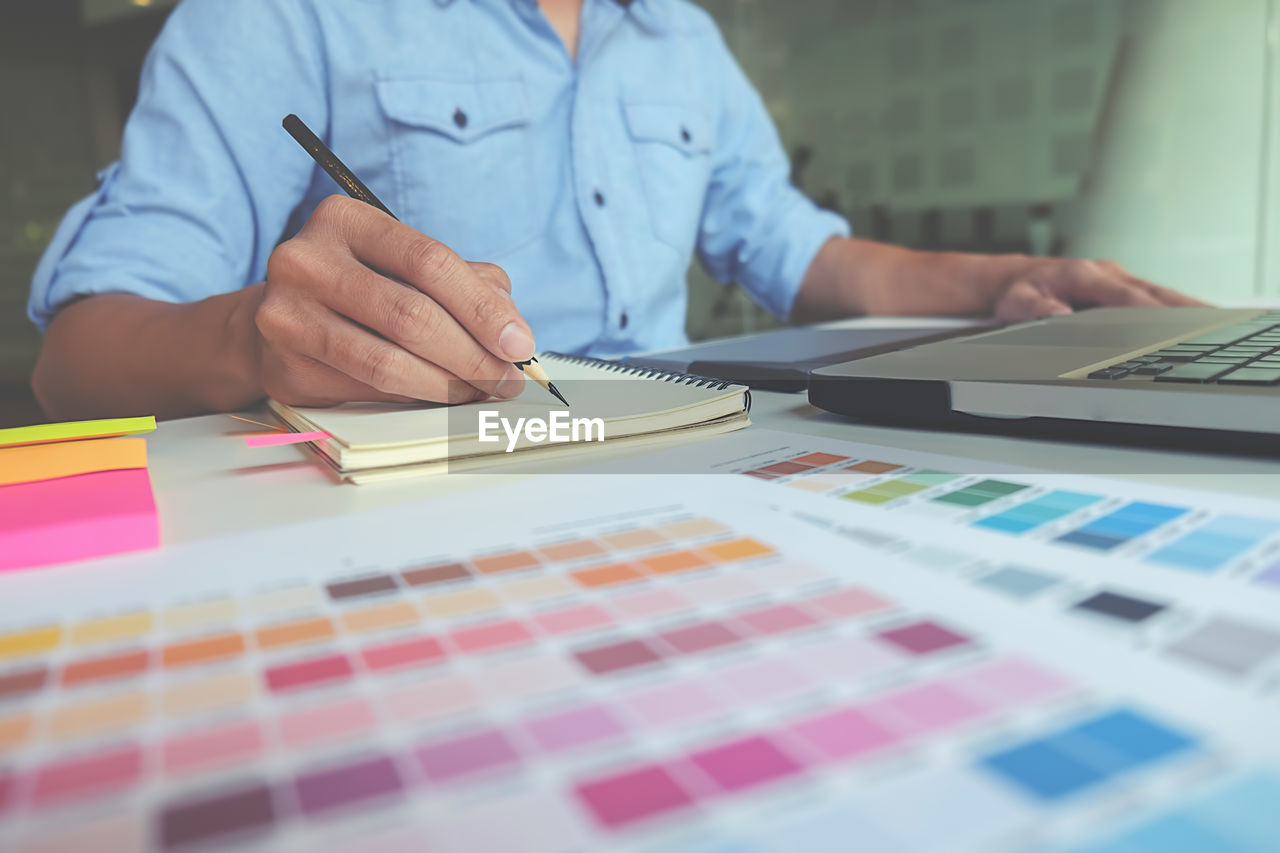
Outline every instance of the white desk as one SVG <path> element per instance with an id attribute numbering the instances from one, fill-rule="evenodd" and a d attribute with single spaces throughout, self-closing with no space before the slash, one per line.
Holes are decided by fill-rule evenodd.
<path id="1" fill-rule="evenodd" d="M 330 539 L 286 531 L 264 544 L 237 542 L 190 555 L 190 562 L 143 554 L 137 561 L 110 563 L 111 570 L 80 575 L 30 572 L 4 577 L 8 605 L 0 632 L 18 626 L 18 654 L 43 662 L 43 667 L 64 667 L 82 656 L 85 661 L 107 661 L 81 649 L 102 629 L 81 627 L 119 624 L 122 613 L 129 627 L 104 631 L 105 642 L 142 643 L 157 650 L 151 658 L 164 663 L 165 672 L 149 672 L 142 687 L 128 686 L 122 677 L 97 687 L 74 684 L 65 694 L 35 694 L 29 701 L 33 714 L 89 722 L 68 724 L 66 737 L 77 739 L 65 750 L 62 744 L 22 753 L 23 765 L 11 764 L 0 738 L 0 782 L 51 777 L 40 772 L 27 776 L 25 766 L 36 766 L 33 756 L 91 756 L 85 728 L 98 735 L 101 717 L 112 714 L 117 728 L 103 731 L 112 750 L 137 739 L 147 750 L 142 792 L 120 783 L 127 800 L 90 803 L 87 809 L 38 812 L 28 824 L 12 821 L 11 801 L 1 804 L 0 849 L 17 848 L 7 841 L 28 828 L 64 839 L 41 849 L 135 849 L 158 815 L 180 816 L 184 832 L 213 833 L 215 818 L 245 825 L 226 802 L 246 784 L 252 800 L 271 809 L 272 797 L 286 797 L 278 802 L 302 803 L 302 779 L 314 788 L 317 777 L 352 787 L 350 823 L 316 807 L 323 820 L 309 821 L 311 810 L 297 806 L 280 807 L 280 827 L 299 833 L 286 849 L 417 849 L 424 831 L 410 821 L 427 824 L 428 839 L 454 845 L 449 849 L 499 849 L 514 846 L 508 838 L 471 840 L 493 827 L 514 828 L 523 835 L 516 843 L 544 832 L 547 838 L 589 830 L 587 814 L 574 805 L 568 793 L 579 780 L 590 780 L 593 790 L 616 783 L 604 774 L 634 769 L 637 760 L 674 767 L 681 752 L 721 744 L 733 732 L 781 731 L 819 708 L 858 708 L 914 696 L 917 688 L 938 689 L 941 707 L 960 701 L 962 708 L 1001 709 L 975 726 L 972 718 L 944 710 L 937 720 L 967 720 L 971 726 L 954 739 L 949 722 L 915 728 L 918 712 L 887 707 L 885 720 L 900 716 L 909 746 L 899 755 L 890 752 L 876 769 L 859 768 L 847 779 L 865 790 L 844 787 L 844 776 L 829 787 L 780 788 L 778 849 L 804 848 L 790 821 L 818 819 L 814 833 L 829 846 L 832 837 L 879 846 L 861 816 L 884 814 L 886 831 L 921 826 L 943 840 L 927 849 L 959 849 L 955 827 L 970 834 L 999 832 L 1005 848 L 1022 836 L 1004 835 L 1005 827 L 1062 824 L 1059 813 L 1023 805 L 975 764 L 981 757 L 1000 754 L 1015 739 L 1059 731 L 1084 719 L 1134 704 L 1148 710 L 1154 723 L 1133 717 L 1153 729 L 1167 713 L 1170 725 L 1182 730 L 1214 732 L 1212 748 L 1177 766 L 1156 788 L 1142 780 L 1143 791 L 1119 789 L 1125 809 L 1097 811 L 1098 795 L 1084 798 L 1081 816 L 1092 834 L 1100 819 L 1150 813 L 1152 791 L 1197 795 L 1202 781 L 1216 784 L 1219 771 L 1245 769 L 1261 759 L 1279 767 L 1280 741 L 1275 726 L 1275 667 L 1245 681 L 1232 667 L 1262 670 L 1264 658 L 1280 663 L 1280 653 L 1264 645 L 1269 634 L 1251 643 L 1239 642 L 1242 652 L 1219 666 L 1209 679 L 1189 672 L 1185 677 L 1170 664 L 1174 643 L 1186 646 L 1194 636 L 1202 660 L 1220 654 L 1222 631 L 1241 630 L 1235 621 L 1223 629 L 1217 606 L 1206 616 L 1194 598 L 1201 590 L 1213 590 L 1199 574 L 1168 571 L 1122 557 L 1116 564 L 1087 565 L 1071 581 L 1031 603 L 1006 601 L 979 588 L 974 577 L 986 578 L 995 534 L 963 529 L 960 525 L 928 530 L 926 540 L 910 542 L 915 555 L 960 557 L 977 569 L 973 572 L 939 570 L 883 551 L 885 563 L 903 570 L 878 572 L 881 553 L 851 539 L 822 539 L 811 526 L 761 506 L 738 506 L 751 512 L 734 521 L 736 532 L 775 532 L 786 553 L 756 561 L 750 571 L 734 557 L 725 558 L 726 571 L 660 577 L 656 568 L 643 581 L 678 603 L 675 611 L 635 612 L 615 604 L 623 599 L 637 601 L 631 586 L 582 591 L 624 618 L 590 627 L 591 634 L 551 634 L 539 620 L 550 614 L 603 609 L 561 606 L 566 588 L 578 595 L 565 576 L 583 561 L 558 556 L 542 567 L 551 570 L 507 573 L 481 568 L 477 557 L 511 543 L 471 541 L 487 534 L 441 530 L 439 547 L 425 545 L 413 534 L 400 543 L 390 531 L 399 535 L 420 518 L 414 506 L 404 517 L 363 520 L 354 546 L 347 530 Z M 303 448 L 282 447 L 251 450 L 235 437 L 258 429 L 222 415 L 164 423 L 149 439 L 151 473 L 167 548 L 223 534 L 346 514 L 435 495 L 500 485 L 522 474 L 447 475 L 365 487 L 339 484 Z M 1161 480 L 1183 485 L 1274 495 L 1280 463 L 1165 453 L 1145 453 L 1088 446 L 859 426 L 816 411 L 800 395 L 754 394 L 755 429 L 789 430 L 794 434 L 856 440 L 893 449 L 952 453 L 997 462 Z M 749 612 L 758 603 L 847 600 L 857 603 L 813 608 L 828 620 L 794 641 L 743 622 L 744 633 L 732 635 L 759 647 L 739 646 L 722 656 L 700 655 L 709 648 L 690 645 L 679 649 L 685 659 L 642 671 L 611 674 L 600 653 L 633 645 L 635 636 L 671 643 L 660 631 L 704 630 L 689 618 L 698 615 Z M 422 763 L 422 747 L 456 749 L 479 725 L 493 726 L 498 736 L 521 731 L 530 765 L 520 777 L 498 768 L 489 787 L 461 787 L 473 780 L 459 778 L 459 791 L 451 791 L 449 778 L 409 777 L 422 795 L 380 799 L 365 815 L 355 806 L 366 794 L 363 780 L 370 763 L 399 780 L 397 766 Z M 632 732 L 640 735 L 624 745 L 608 741 L 562 759 L 535 748 L 527 721 L 577 715 L 589 700 L 634 720 Z M 1078 611 L 1105 571 L 1119 565 L 1135 572 L 1118 589 L 1138 596 L 1144 587 L 1162 590 L 1153 600 L 1178 601 L 1167 619 L 1157 619 L 1153 630 L 1090 621 L 1098 614 L 1057 618 L 1057 613 Z M 368 602 L 360 591 L 324 594 L 325 587 L 381 582 L 373 567 L 429 567 L 436 559 L 469 557 L 477 570 L 460 588 L 454 575 L 453 585 L 430 589 L 387 579 L 402 597 Z M 216 759 L 232 758 L 235 747 L 210 746 L 209 733 L 248 723 L 261 743 L 270 744 L 266 759 L 241 754 L 225 770 L 157 777 L 167 756 L 182 752 L 172 744 L 201 743 Z M 695 717 L 659 732 L 660 725 L 646 721 L 653 731 L 641 729 L 636 695 L 652 709 L 656 704 L 679 704 L 670 686 L 694 684 L 702 678 L 727 704 L 715 716 Z M 556 496 L 557 477 L 526 482 L 548 501 L 537 523 L 545 524 L 547 512 L 561 521 L 588 519 L 601 508 L 594 494 Z M 1011 689 L 1018 698 L 996 706 L 1006 687 L 973 688 L 981 703 L 948 686 L 952 676 L 990 678 L 991 663 L 1007 674 L 997 677 L 1007 682 L 1010 664 L 1033 692 Z M 717 823 L 692 824 L 687 832 L 674 821 L 675 842 L 698 849 L 725 833 L 730 843 L 735 833 L 756 828 L 737 814 Z M 1249 621 L 1244 630 L 1275 624 L 1269 593 L 1254 595 L 1248 587 L 1243 598 L 1223 587 L 1228 614 Z M 605 541 L 619 516 L 593 519 L 590 533 L 578 525 L 520 533 L 520 548 L 546 545 L 567 532 L 585 542 Z M 500 625 L 529 625 L 539 643 L 501 650 L 464 639 L 484 635 Z M 1004 547 L 1015 549 L 1003 570 L 1040 566 L 1045 559 L 1046 571 L 1054 570 L 1048 544 L 1012 540 Z M 388 648 L 421 647 L 423 640 L 448 644 L 447 663 L 435 671 L 401 664 L 439 663 L 432 655 L 387 662 Z M 302 624 L 343 625 L 341 634 L 311 645 L 311 635 L 297 641 L 264 641 L 272 626 L 278 638 Z M 756 664 L 809 675 L 797 675 L 804 698 L 793 692 L 762 690 L 769 677 Z M 254 637 L 252 643 L 239 641 L 244 653 L 195 652 L 208 657 L 186 661 L 181 655 L 222 642 L 225 633 Z M 955 639 L 962 647 L 955 658 L 916 657 L 951 645 L 947 624 L 981 639 L 970 644 L 962 634 Z M 354 628 L 347 614 L 400 613 L 373 627 Z M 314 669 L 353 658 L 360 671 L 354 679 Z M 127 721 L 128 711 L 107 711 L 135 694 L 146 722 Z M 629 848 L 661 849 L 668 836 L 623 837 Z M 71 626 L 61 647 L 47 650 L 50 622 Z M 690 536 L 709 552 L 732 542 L 717 533 Z M 687 510 L 712 515 L 719 504 L 692 495 Z M 557 580 L 562 585 L 517 599 L 512 590 Z M 610 546 L 638 564 L 659 552 Z M 254 560 L 254 548 L 278 548 L 283 558 Z M 926 640 L 887 640 L 888 635 L 926 631 Z M 774 800 L 745 801 L 744 809 L 774 809 Z M 1239 797 L 1242 802 L 1259 802 L 1260 782 Z M 612 839 L 593 835 L 595 841 L 571 846 L 595 850 Z M 1013 719 L 1007 738 L 993 736 L 993 727 Z M 207 663 L 210 669 L 167 671 L 184 663 Z M 897 515 L 897 529 L 927 516 Z M 893 511 L 849 508 L 868 515 L 894 517 Z M 375 669 L 368 654 L 378 648 L 385 659 Z M 1099 673 L 1095 661 L 1115 661 L 1111 672 Z M 0 656 L 0 675 L 9 675 L 11 659 Z M 355 722 L 305 722 L 349 715 Z M 429 523 L 412 532 L 430 538 L 434 531 Z M 941 820 L 914 820 L 937 808 Z M 296 695 L 293 690 L 314 681 L 315 690 Z M 960 827 L 959 815 L 972 816 L 973 826 Z M 368 562 L 344 559 L 357 549 Z M 159 820 L 160 827 L 179 825 L 178 818 Z M 765 738 L 747 738 L 739 743 L 773 743 Z M 55 730 L 42 717 L 39 732 Z M 475 593 L 488 596 L 477 611 Z M 947 645 L 929 648 L 939 634 Z M 23 775 L 8 775 L 10 766 L 21 767 Z M 843 823 L 834 826 L 826 816 L 834 813 Z M 6 696 L 0 713 L 15 707 Z M 936 613 L 943 624 L 934 624 L 925 614 Z M 876 650 L 891 643 L 905 651 Z M 487 494 L 471 492 L 486 507 Z M 32 589 L 30 600 L 13 592 Z M 605 794 L 604 801 L 619 801 L 618 794 Z M 934 546 L 939 539 L 958 551 Z M 314 726 L 312 734 L 301 734 L 302 726 Z M 73 778 L 65 769 L 53 778 Z M 706 583 L 720 584 L 713 596 Z M 670 505 L 659 512 L 674 518 Z M 899 735 L 888 741 L 896 751 Z"/>
<path id="2" fill-rule="evenodd" d="M 296 447 L 250 449 L 234 436 L 259 429 L 225 416 L 207 416 L 163 423 L 149 438 L 150 469 L 162 525 L 162 542 L 171 545 L 217 535 L 355 512 L 406 501 L 495 485 L 514 476 L 494 473 L 447 475 L 368 486 L 340 485 L 301 449 Z M 1259 497 L 1280 498 L 1280 461 L 1168 451 L 1149 451 L 982 435 L 868 426 L 841 419 L 809 406 L 804 395 L 754 392 L 752 416 L 754 426 L 875 444 L 893 448 L 951 454 L 987 461 L 1117 477 Z M 263 411 L 247 415 L 269 422 Z"/>

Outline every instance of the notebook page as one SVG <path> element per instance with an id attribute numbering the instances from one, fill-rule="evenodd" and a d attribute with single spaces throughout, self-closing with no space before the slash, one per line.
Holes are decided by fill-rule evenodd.
<path id="1" fill-rule="evenodd" d="M 557 387 L 571 403 L 568 413 L 575 418 L 599 418 L 615 428 L 610 433 L 662 430 L 723 416 L 743 407 L 744 386 L 704 385 L 608 369 L 599 362 L 584 362 L 546 354 L 539 359 Z M 505 401 L 492 400 L 458 406 L 428 403 L 406 404 L 353 403 L 330 408 L 292 408 L 273 403 L 273 408 L 295 427 L 322 430 L 350 450 L 422 447 L 478 436 L 479 412 L 490 411 L 513 423 L 520 418 L 547 418 L 553 412 L 566 410 L 543 389 L 530 381 L 519 397 Z M 477 450 L 492 449 L 492 445 L 477 445 Z"/>

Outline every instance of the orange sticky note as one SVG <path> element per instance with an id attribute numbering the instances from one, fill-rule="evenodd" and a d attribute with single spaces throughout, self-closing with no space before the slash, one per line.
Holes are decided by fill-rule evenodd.
<path id="1" fill-rule="evenodd" d="M 147 464 L 146 441 L 140 438 L 108 438 L 79 441 L 71 441 L 0 448 L 0 486 L 40 481 L 103 471 L 145 468 Z"/>

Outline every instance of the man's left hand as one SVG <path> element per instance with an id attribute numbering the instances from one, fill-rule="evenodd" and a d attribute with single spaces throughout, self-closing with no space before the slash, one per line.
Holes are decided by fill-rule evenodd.
<path id="1" fill-rule="evenodd" d="M 994 312 L 997 318 L 1005 322 L 1021 322 L 1053 315 L 1067 314 L 1078 308 L 1100 306 L 1206 306 L 1204 302 L 1135 276 L 1113 261 L 1047 258 L 1026 258 L 1024 264 L 1014 270 L 1002 292 L 997 295 Z"/>

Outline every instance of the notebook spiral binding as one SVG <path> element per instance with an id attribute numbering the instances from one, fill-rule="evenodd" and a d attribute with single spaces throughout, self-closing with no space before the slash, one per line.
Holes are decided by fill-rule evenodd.
<path id="1" fill-rule="evenodd" d="M 695 374 L 629 365 L 623 361 L 612 361 L 584 355 L 572 355 L 555 352 L 546 352 L 545 356 L 573 363 L 592 366 L 620 375 L 654 379 L 716 390 L 726 390 L 737 383 Z"/>

